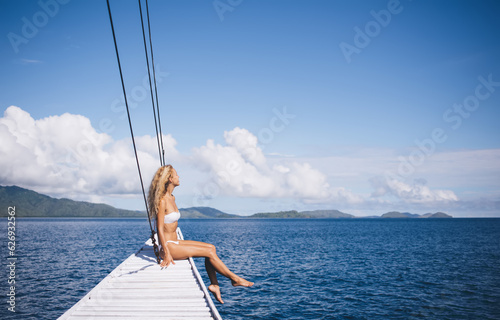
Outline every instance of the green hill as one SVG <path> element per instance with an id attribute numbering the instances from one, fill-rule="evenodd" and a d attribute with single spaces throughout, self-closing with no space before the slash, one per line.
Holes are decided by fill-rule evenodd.
<path id="1" fill-rule="evenodd" d="M 317 210 L 313 211 L 304 211 L 299 213 L 310 216 L 312 218 L 354 218 L 354 216 L 350 214 L 344 213 L 340 211 L 336 210 Z"/>
<path id="2" fill-rule="evenodd" d="M 228 218 L 243 218 L 238 215 L 228 214 L 216 209 L 209 207 L 192 207 L 190 208 L 185 208 L 179 209 L 180 213 L 183 218 L 194 219 Z"/>
<path id="3" fill-rule="evenodd" d="M 390 211 L 392 212 L 388 212 L 382 215 L 381 218 L 415 218 L 419 216 L 417 215 L 406 212 Z"/>
<path id="4" fill-rule="evenodd" d="M 344 213 L 337 210 L 325 210 L 307 211 L 299 212 L 295 210 L 289 211 L 271 212 L 261 213 L 257 213 L 253 215 L 249 216 L 249 218 L 333 218 L 354 218 L 354 216 L 349 214 Z"/>
<path id="5" fill-rule="evenodd" d="M 0 208 L 6 208 L 10 206 L 15 206 L 16 217 L 146 217 L 145 212 L 120 209 L 104 204 L 97 204 L 80 201 L 75 201 L 68 199 L 57 199 L 26 189 L 15 186 L 0 186 Z M 0 217 L 6 217 L 8 213 L 7 210 L 0 210 Z"/>
<path id="6" fill-rule="evenodd" d="M 269 212 L 263 213 L 257 213 L 250 216 L 247 218 L 308 218 L 308 217 L 301 214 L 295 210 L 290 210 L 292 211 Z"/>
<path id="7" fill-rule="evenodd" d="M 434 213 L 428 213 L 421 216 L 419 217 L 424 218 L 452 218 L 452 216 L 442 212 L 438 212 Z"/>
<path id="8" fill-rule="evenodd" d="M 408 213 L 410 212 L 403 212 L 403 213 L 396 211 L 392 211 L 386 213 L 381 216 L 381 218 L 451 218 L 453 217 L 443 212 L 431 213 L 427 213 L 423 215 Z"/>

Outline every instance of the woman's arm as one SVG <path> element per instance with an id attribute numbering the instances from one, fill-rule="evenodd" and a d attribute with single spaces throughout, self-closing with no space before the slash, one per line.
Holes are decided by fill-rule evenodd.
<path id="1" fill-rule="evenodd" d="M 163 198 L 160 202 L 159 208 L 157 216 L 158 238 L 159 241 L 163 250 L 163 255 L 161 265 L 163 267 L 167 266 L 171 263 L 175 264 L 167 246 L 165 238 L 164 229 L 164 218 L 166 210 L 166 200 L 164 199 Z"/>

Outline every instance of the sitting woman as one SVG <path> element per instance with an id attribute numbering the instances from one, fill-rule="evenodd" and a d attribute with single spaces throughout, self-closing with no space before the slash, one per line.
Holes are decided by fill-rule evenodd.
<path id="1" fill-rule="evenodd" d="M 158 236 L 161 249 L 160 254 L 162 259 L 161 266 L 164 267 L 174 264 L 174 260 L 181 260 L 193 257 L 205 257 L 205 267 L 211 284 L 208 288 L 220 303 L 224 303 L 222 299 L 218 282 L 216 272 L 230 279 L 233 286 L 240 286 L 249 287 L 254 284 L 242 278 L 230 271 L 217 255 L 215 246 L 211 244 L 196 241 L 178 240 L 176 231 L 180 214 L 175 202 L 175 198 L 172 194 L 175 187 L 179 186 L 179 177 L 175 169 L 171 165 L 167 165 L 159 168 L 154 176 L 149 189 L 148 200 L 149 211 L 152 219 L 156 217 L 157 221 Z"/>

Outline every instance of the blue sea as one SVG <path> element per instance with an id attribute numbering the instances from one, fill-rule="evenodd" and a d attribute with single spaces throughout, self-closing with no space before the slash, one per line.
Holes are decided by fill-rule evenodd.
<path id="1" fill-rule="evenodd" d="M 500 219 L 413 219 L 391 220 L 382 219 L 300 220 L 261 219 L 253 220 L 184 220 L 179 221 L 185 238 L 213 243 L 217 246 L 218 254 L 231 270 L 256 284 L 251 288 L 233 288 L 227 278 L 219 278 L 225 304 L 217 304 L 220 314 L 225 319 L 500 319 Z M 149 236 L 149 226 L 145 219 L 46 219 L 20 218 L 16 220 L 15 278 L 15 314 L 8 310 L 9 277 L 7 235 L 7 220 L 2 218 L 0 227 L 2 266 L 0 273 L 0 319 L 56 319 L 74 304 L 120 263 L 142 246 Z M 198 268 L 206 280 L 203 259 L 195 259 Z"/>

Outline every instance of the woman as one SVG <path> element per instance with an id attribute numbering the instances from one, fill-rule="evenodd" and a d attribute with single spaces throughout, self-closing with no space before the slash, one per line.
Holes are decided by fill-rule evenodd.
<path id="1" fill-rule="evenodd" d="M 152 219 L 156 217 L 157 221 L 158 235 L 160 246 L 160 255 L 162 259 L 161 266 L 168 267 L 170 263 L 175 264 L 174 260 L 182 260 L 191 257 L 205 257 L 205 267 L 211 284 L 208 288 L 220 303 L 224 303 L 222 299 L 216 273 L 217 272 L 231 280 L 233 286 L 240 286 L 249 287 L 254 284 L 238 276 L 229 270 L 216 254 L 215 246 L 211 244 L 196 241 L 178 240 L 176 231 L 180 214 L 175 202 L 175 198 L 172 194 L 175 187 L 179 186 L 179 177 L 175 169 L 171 165 L 167 165 L 159 168 L 154 176 L 149 189 L 148 200 L 149 211 Z"/>

